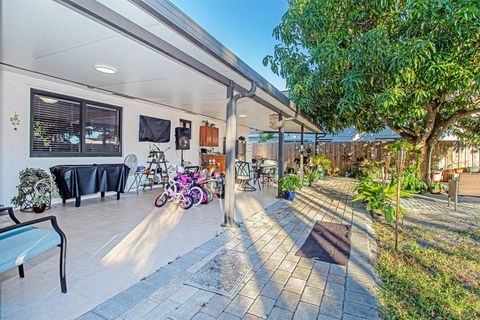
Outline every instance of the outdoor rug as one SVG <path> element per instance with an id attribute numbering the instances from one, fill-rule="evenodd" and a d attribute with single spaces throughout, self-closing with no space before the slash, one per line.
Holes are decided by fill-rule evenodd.
<path id="1" fill-rule="evenodd" d="M 223 250 L 210 260 L 196 272 L 191 275 L 184 283 L 191 286 L 208 291 L 231 297 L 240 284 L 243 278 L 251 268 L 252 266 L 247 255 L 237 251 Z"/>
<path id="2" fill-rule="evenodd" d="M 305 242 L 296 254 L 298 256 L 308 258 L 313 258 L 330 263 L 346 266 L 350 256 L 351 242 L 350 244 L 351 226 L 337 223 L 330 223 L 317 221 Z"/>

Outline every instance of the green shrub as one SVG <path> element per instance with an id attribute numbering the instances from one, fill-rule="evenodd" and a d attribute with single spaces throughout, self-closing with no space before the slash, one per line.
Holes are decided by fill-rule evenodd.
<path id="1" fill-rule="evenodd" d="M 408 165 L 402 175 L 401 187 L 403 191 L 404 190 L 410 191 L 414 193 L 419 193 L 423 194 L 428 190 L 428 186 L 423 180 L 418 177 L 418 171 L 416 165 Z M 394 174 L 392 178 L 392 183 L 396 183 L 398 180 L 398 175 Z"/>
<path id="2" fill-rule="evenodd" d="M 302 181 L 302 184 L 305 186 L 310 186 L 315 180 L 318 176 L 317 170 L 313 169 L 307 169 L 304 174 Z"/>
<path id="3" fill-rule="evenodd" d="M 360 180 L 362 180 L 368 177 L 374 179 L 380 179 L 381 177 L 381 173 L 382 167 L 380 163 L 376 161 L 373 160 L 369 161 L 370 160 L 364 160 L 358 164 L 358 166 L 352 173 L 353 176 Z"/>
<path id="4" fill-rule="evenodd" d="M 358 194 L 353 200 L 354 202 L 359 201 L 365 201 L 368 210 L 380 215 L 383 214 L 388 223 L 394 222 L 395 212 L 396 190 L 397 186 L 394 183 L 386 184 L 382 193 L 382 183 L 367 177 L 357 185 L 355 189 Z M 400 195 L 402 197 L 407 197 L 411 198 L 413 195 L 411 191 L 407 190 L 401 190 Z M 399 218 L 402 220 L 406 212 L 404 208 L 400 207 Z"/>
<path id="5" fill-rule="evenodd" d="M 323 171 L 329 175 L 331 175 L 332 171 L 332 161 L 325 156 L 323 155 L 317 155 L 311 158 L 313 159 L 311 160 L 312 164 L 323 169 Z"/>

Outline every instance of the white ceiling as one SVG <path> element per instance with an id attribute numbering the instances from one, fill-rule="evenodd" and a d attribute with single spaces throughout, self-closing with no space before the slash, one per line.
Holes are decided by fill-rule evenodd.
<path id="1" fill-rule="evenodd" d="M 0 59 L 2 63 L 44 74 L 178 108 L 197 114 L 213 117 L 221 120 L 225 120 L 226 87 L 197 72 L 167 57 L 157 53 L 51 0 L 23 0 L 19 1 L 1 1 L 1 36 Z M 249 81 L 188 41 L 166 26 L 158 22 L 135 6 L 124 0 L 99 0 L 104 4 L 215 70 L 221 73 L 244 87 L 249 88 Z M 240 125 L 261 130 L 269 130 L 269 115 L 274 112 L 250 99 L 242 99 L 238 105 L 239 114 L 244 114 L 248 117 L 238 119 Z M 94 64 L 102 64 L 114 67 L 118 70 L 117 74 L 109 75 L 97 72 L 94 68 Z M 257 95 L 276 106 L 281 105 L 278 101 L 262 90 L 257 90 Z M 285 131 L 299 131 L 299 125 L 289 121 Z"/>

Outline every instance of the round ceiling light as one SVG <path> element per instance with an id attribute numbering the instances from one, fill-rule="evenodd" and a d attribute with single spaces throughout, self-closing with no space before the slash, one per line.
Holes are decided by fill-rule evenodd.
<path id="1" fill-rule="evenodd" d="M 248 116 L 245 114 L 239 114 L 239 117 L 241 118 L 245 118 Z"/>
<path id="2" fill-rule="evenodd" d="M 118 71 L 114 68 L 109 66 L 103 65 L 98 65 L 98 64 L 94 66 L 96 71 L 103 73 L 110 74 L 116 74 L 117 72 Z"/>

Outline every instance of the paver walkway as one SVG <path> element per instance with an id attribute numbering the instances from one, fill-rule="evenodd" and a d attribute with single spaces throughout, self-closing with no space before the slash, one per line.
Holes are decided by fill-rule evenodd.
<path id="1" fill-rule="evenodd" d="M 420 225 L 437 228 L 443 230 L 450 230 L 463 231 L 472 228 L 478 228 L 480 221 L 480 199 L 472 197 L 459 197 L 459 201 L 457 211 L 454 210 L 453 203 L 448 207 L 448 199 L 446 195 L 434 195 L 426 194 L 424 195 L 417 195 L 413 198 L 409 198 L 402 199 L 402 205 L 408 212 L 405 218 L 406 223 L 414 225 Z"/>
<path id="2" fill-rule="evenodd" d="M 329 178 L 310 188 L 304 188 L 297 196 L 293 202 L 279 201 L 244 222 L 240 229 L 226 231 L 164 267 L 80 317 L 81 320 L 122 319 L 126 320 L 139 319 L 155 320 L 164 319 L 343 319 L 377 319 L 377 303 L 374 297 L 375 279 L 371 266 L 371 247 L 374 243 L 370 219 L 364 212 L 360 204 L 352 203 L 352 196 L 355 180 L 340 178 Z M 197 270 L 222 249 L 234 250 L 245 252 L 251 260 L 253 268 L 245 277 L 232 298 L 218 295 L 183 284 L 184 279 Z M 346 267 L 294 256 L 297 251 L 306 239 L 316 220 L 352 224 L 352 245 L 350 261 Z"/>

